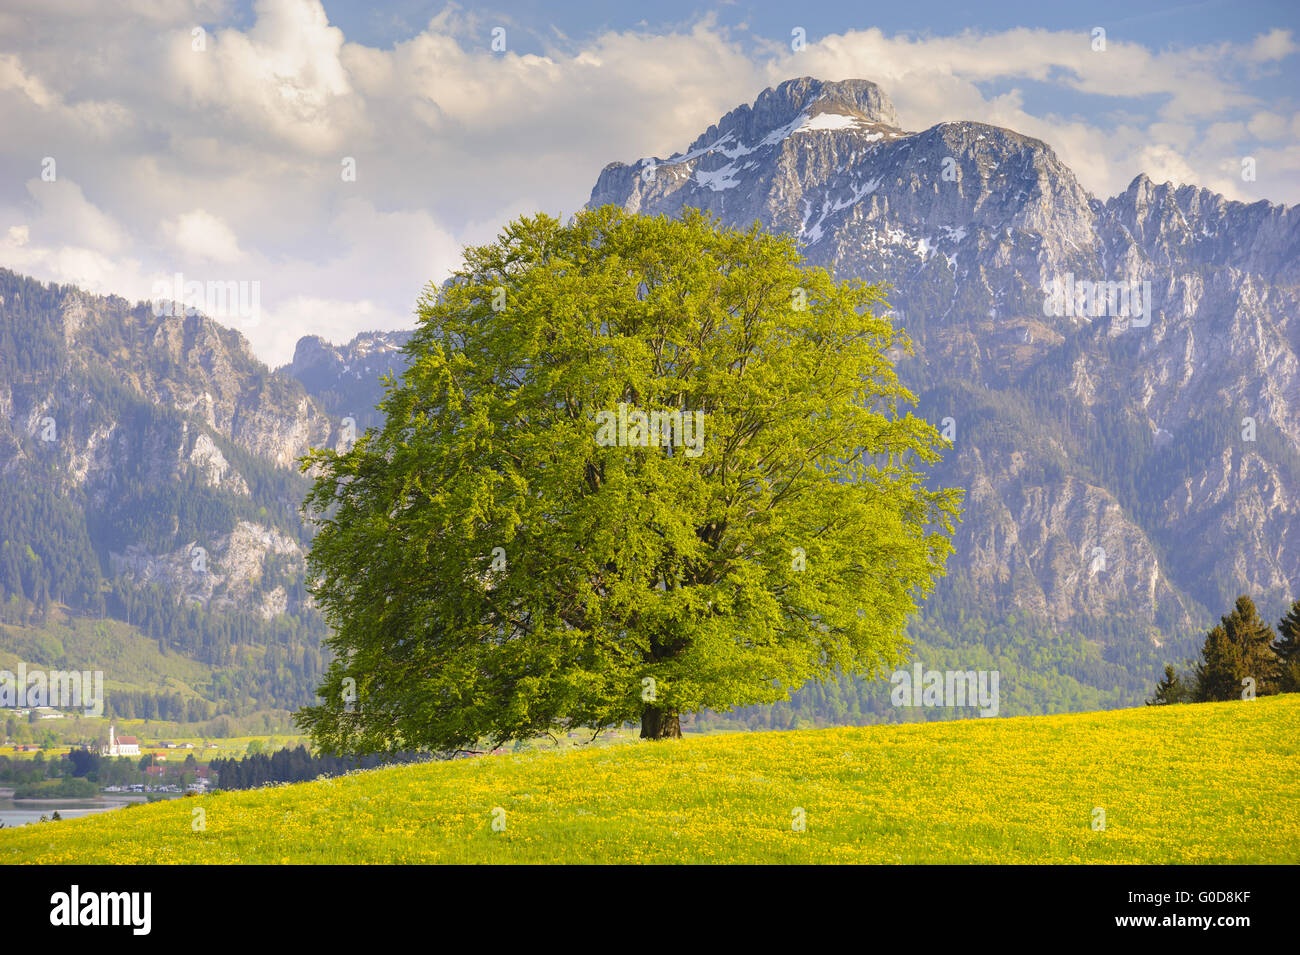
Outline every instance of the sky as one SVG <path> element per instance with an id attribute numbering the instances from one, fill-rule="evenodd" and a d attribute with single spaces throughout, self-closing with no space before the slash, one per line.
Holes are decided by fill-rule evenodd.
<path id="1" fill-rule="evenodd" d="M 789 77 L 865 78 L 880 84 L 909 131 L 956 119 L 993 123 L 1045 140 L 1100 199 L 1121 192 L 1136 175 L 1202 186 L 1244 202 L 1300 203 L 1300 1 L 1235 0 L 1195 3 L 1092 2 L 1085 4 L 930 2 L 757 3 L 447 2 L 314 0 L 5 0 L 0 7 L 0 267 L 134 301 L 154 299 L 160 281 L 236 282 L 257 292 L 259 309 L 212 316 L 240 330 L 272 368 L 290 360 L 297 338 L 311 333 L 339 343 L 362 331 L 412 327 L 419 292 L 457 268 L 465 245 L 489 241 L 512 218 L 541 211 L 564 217 L 581 207 L 605 164 L 682 151 L 723 114 Z M 1254 179 L 1242 177 L 1245 158 L 1253 159 Z"/>

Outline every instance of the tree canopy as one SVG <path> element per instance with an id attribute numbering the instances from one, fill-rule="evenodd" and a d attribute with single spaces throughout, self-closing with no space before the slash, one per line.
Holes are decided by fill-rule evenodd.
<path id="1" fill-rule="evenodd" d="M 1246 681 L 1250 679 L 1253 692 L 1259 696 L 1277 692 L 1277 658 L 1271 647 L 1274 636 L 1272 629 L 1259 615 L 1254 603 L 1248 595 L 1241 595 L 1237 600 L 1231 613 L 1221 618 L 1221 623 L 1209 631 L 1197 671 L 1198 698 L 1203 701 L 1223 701 L 1241 698 Z"/>
<path id="2" fill-rule="evenodd" d="M 1300 600 L 1295 600 L 1279 622 L 1277 629 L 1278 636 L 1272 648 L 1278 660 L 1278 673 L 1279 691 L 1284 692 L 1300 692 Z"/>
<path id="3" fill-rule="evenodd" d="M 784 700 L 793 687 L 840 673 L 870 674 L 900 662 L 906 620 L 942 573 L 962 492 L 927 487 L 925 472 L 946 445 L 932 426 L 904 410 L 915 399 L 899 384 L 887 352 L 909 344 L 886 316 L 883 289 L 803 266 L 792 238 L 732 230 L 691 209 L 678 219 L 641 217 L 606 207 L 579 213 L 566 225 L 546 215 L 516 220 L 490 245 L 466 249 L 463 267 L 441 288 L 426 288 L 402 380 L 388 382 L 382 426 L 369 429 L 349 451 L 315 450 L 302 463 L 316 475 L 304 508 L 320 526 L 309 556 L 318 602 L 334 630 L 322 701 L 299 715 L 319 746 L 329 752 L 471 748 L 573 727 L 602 728 L 640 720 L 645 737 L 679 735 L 678 713 Z"/>

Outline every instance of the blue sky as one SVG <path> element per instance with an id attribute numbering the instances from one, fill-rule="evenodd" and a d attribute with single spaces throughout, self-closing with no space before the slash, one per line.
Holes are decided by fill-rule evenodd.
<path id="1" fill-rule="evenodd" d="M 299 335 L 313 332 L 338 341 L 368 329 L 408 326 L 420 288 L 456 267 L 463 244 L 485 241 L 518 214 L 542 210 L 563 216 L 582 205 L 604 164 L 681 150 L 726 112 L 790 76 L 871 79 L 894 101 L 903 127 L 914 130 L 954 119 L 1002 125 L 1047 141 L 1094 196 L 1115 195 L 1137 175 L 1202 186 L 1239 201 L 1300 202 L 1300 4 L 1289 2 L 1140 3 L 1103 0 L 1086 4 L 905 2 L 654 4 L 504 2 L 470 6 L 403 0 L 365 3 L 323 0 L 8 0 L 0 10 L 0 127 L 11 133 L 0 142 L 0 264 L 38 277 L 143 300 L 159 278 L 177 273 L 261 281 L 264 322 L 241 329 L 269 364 L 286 362 Z M 356 162 L 357 178 L 342 182 L 338 168 L 347 157 Z M 1258 164 L 1253 182 L 1239 175 L 1243 156 Z M 505 28 L 505 49 L 490 49 L 493 27 Z M 47 158 L 58 160 L 56 181 L 41 176 Z M 1106 30 L 1106 50 L 1094 49 L 1091 31 Z M 806 46 L 792 49 L 793 29 L 804 31 Z"/>
<path id="2" fill-rule="evenodd" d="M 796 18 L 812 38 L 850 28 L 878 27 L 888 32 L 948 34 L 971 30 L 995 32 L 1021 26 L 1087 31 L 1101 24 L 1117 37 L 1151 46 L 1212 44 L 1231 39 L 1248 39 L 1271 28 L 1297 21 L 1297 4 L 1283 0 L 1210 0 L 1194 3 L 1140 2 L 1125 0 L 1094 0 L 1086 4 L 1051 4 L 1036 0 L 973 4 L 967 0 L 911 0 L 905 3 L 853 2 L 794 5 L 787 3 L 699 3 L 692 0 L 657 0 L 652 4 L 620 4 L 599 0 L 561 3 L 503 2 L 472 4 L 488 20 L 497 19 L 536 37 L 550 36 L 557 30 L 576 39 L 605 31 L 640 28 L 661 31 L 713 12 L 721 25 L 744 25 L 757 35 L 780 36 L 787 34 Z M 384 48 L 413 35 L 445 8 L 445 3 L 409 0 L 379 4 L 349 0 L 332 0 L 323 4 L 331 20 L 357 42 Z M 245 4 L 241 15 L 251 20 L 251 4 Z M 540 42 L 530 50 L 540 52 Z"/>
<path id="3" fill-rule="evenodd" d="M 480 21 L 477 32 L 485 36 L 493 25 L 502 24 L 514 34 L 512 44 L 519 53 L 543 54 L 556 47 L 574 47 L 603 32 L 637 30 L 666 33 L 710 16 L 757 52 L 763 39 L 786 42 L 794 25 L 803 27 L 810 41 L 851 28 L 877 28 L 891 35 L 946 36 L 964 32 L 995 33 L 1025 26 L 1087 34 L 1100 25 L 1112 41 L 1136 43 L 1153 50 L 1220 45 L 1226 41 L 1246 42 L 1277 27 L 1291 28 L 1300 36 L 1300 0 L 1207 0 L 1195 3 L 1161 3 L 1100 0 L 1086 4 L 1020 0 L 1016 2 L 980 3 L 925 0 L 805 4 L 744 2 L 705 4 L 684 0 L 665 0 L 651 4 L 623 4 L 589 0 L 575 3 L 504 2 L 472 5 Z M 409 38 L 446 7 L 446 3 L 409 0 L 379 5 L 355 0 L 331 0 L 323 5 L 331 18 L 352 40 L 385 49 Z M 1104 115 L 1116 107 L 1112 99 L 1063 90 L 1058 85 L 1021 81 L 1028 108 Z M 1293 57 L 1256 77 L 1249 86 L 1263 96 L 1300 89 L 1300 57 Z M 979 84 L 991 95 L 1003 94 L 1017 84 L 1008 78 Z M 473 40 L 475 30 L 465 30 L 464 39 Z"/>

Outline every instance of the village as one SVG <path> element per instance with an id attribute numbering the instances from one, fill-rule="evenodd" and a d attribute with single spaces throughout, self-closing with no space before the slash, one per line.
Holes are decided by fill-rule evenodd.
<path id="1" fill-rule="evenodd" d="M 104 792 L 181 792 L 181 784 L 170 784 L 161 782 L 168 776 L 166 763 L 170 760 L 167 755 L 154 752 L 146 755 L 152 761 L 143 767 L 145 774 L 160 781 L 157 785 L 144 783 L 121 786 L 110 785 L 103 788 Z M 100 748 L 100 755 L 106 758 L 141 757 L 140 741 L 134 736 L 117 736 L 115 724 L 110 724 L 108 742 Z M 182 766 L 192 764 L 193 781 L 184 783 L 184 792 L 205 793 L 215 784 L 209 767 L 197 764 L 190 752 Z M 163 741 L 157 745 L 165 749 L 194 751 L 194 743 L 176 743 Z M 217 744 L 207 744 L 212 749 L 217 749 Z"/>
<path id="2" fill-rule="evenodd" d="M 113 794 L 200 795 L 213 790 L 217 776 L 207 762 L 221 750 L 217 743 L 160 740 L 147 744 L 135 735 L 118 734 L 116 725 L 110 722 L 107 740 L 54 747 L 48 743 L 26 743 L 8 742 L 0 751 L 0 786 L 13 786 L 17 798 L 64 798 L 83 797 L 94 793 Z"/>

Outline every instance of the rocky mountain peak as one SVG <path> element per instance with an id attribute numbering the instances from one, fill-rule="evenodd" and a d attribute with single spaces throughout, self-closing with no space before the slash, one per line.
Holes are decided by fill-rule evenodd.
<path id="1" fill-rule="evenodd" d="M 690 152 L 730 136 L 739 144 L 748 147 L 763 141 L 802 117 L 809 119 L 824 115 L 843 117 L 842 123 L 875 124 L 897 128 L 898 122 L 894 106 L 877 84 L 864 79 L 852 79 L 834 82 L 803 77 L 786 81 L 773 88 L 769 87 L 758 96 L 753 105 L 741 105 L 727 114 L 692 144 Z"/>
<path id="2" fill-rule="evenodd" d="M 410 336 L 410 332 L 404 330 L 359 333 L 348 343 L 335 345 L 316 335 L 303 336 L 296 344 L 293 360 L 282 370 L 311 386 L 313 379 L 323 373 L 336 378 L 345 374 L 354 378 L 376 378 L 383 372 L 369 366 L 376 364 L 400 361 L 398 354 Z"/>
<path id="3" fill-rule="evenodd" d="M 297 341 L 290 367 L 295 368 L 311 367 L 336 358 L 336 352 L 333 346 L 322 337 L 315 335 L 307 335 L 302 337 Z"/>
<path id="4" fill-rule="evenodd" d="M 303 336 L 297 343 L 292 362 L 280 370 L 300 382 L 313 397 L 337 420 L 350 417 L 364 427 L 379 422 L 374 407 L 383 391 L 377 382 L 386 374 L 399 374 L 406 366 L 406 358 L 401 352 L 412 332 L 408 330 L 361 333 L 345 344 L 333 344 L 316 335 Z"/>
<path id="5" fill-rule="evenodd" d="M 1181 262 L 1215 268 L 1226 267 L 1267 277 L 1270 281 L 1285 287 L 1293 286 L 1300 275 L 1300 213 L 1296 208 L 1261 200 L 1249 203 L 1231 200 L 1206 188 L 1190 184 L 1154 183 L 1146 174 L 1137 175 L 1124 192 L 1104 202 L 1105 213 L 1123 230 L 1123 240 L 1134 245 L 1146 258 L 1163 263 Z"/>
<path id="6" fill-rule="evenodd" d="M 956 263 L 955 248 L 966 238 L 983 247 L 1005 243 L 1013 233 L 1042 235 L 1043 266 L 1050 268 L 1096 242 L 1094 202 L 1047 143 L 1005 128 L 974 122 L 945 122 L 915 134 L 899 129 L 892 104 L 876 84 L 860 79 L 830 82 L 803 77 L 763 91 L 753 105 L 733 109 L 680 154 L 605 167 L 588 205 L 615 203 L 632 212 L 674 213 L 685 206 L 711 207 L 727 224 L 742 225 L 760 219 L 774 229 L 794 234 L 817 265 L 846 256 L 841 239 L 870 221 L 869 249 L 857 241 L 847 255 L 864 257 L 859 263 L 864 274 L 874 274 L 906 246 L 923 262 L 936 249 Z"/>
<path id="7" fill-rule="evenodd" d="M 1273 490 L 1300 482 L 1300 441 L 1295 396 L 1300 394 L 1296 288 L 1300 278 L 1300 209 L 1263 202 L 1244 204 L 1195 185 L 1158 184 L 1141 174 L 1117 197 L 1093 198 L 1049 144 L 984 122 L 957 121 L 905 133 L 880 88 L 864 79 L 830 83 L 806 77 L 785 82 L 726 114 L 681 154 L 605 167 L 587 205 L 616 204 L 632 213 L 677 215 L 688 206 L 707 210 L 734 228 L 754 223 L 795 238 L 807 263 L 832 267 L 836 275 L 890 284 L 889 306 L 916 349 L 898 368 L 929 421 L 949 421 L 957 434 L 941 477 L 970 492 L 950 571 L 965 599 L 994 612 L 1027 612 L 1100 634 L 1117 613 L 1135 621 L 1126 634 L 1162 633 L 1174 640 L 1226 599 L 1247 589 L 1266 601 L 1281 602 L 1300 569 L 1300 510 Z M 1048 291 L 1067 288 L 1094 298 L 1086 315 L 1060 305 Z M 1225 459 L 1258 475 L 1262 491 L 1226 467 Z"/>
<path id="8" fill-rule="evenodd" d="M 732 193 L 730 207 L 738 214 L 748 214 L 749 198 L 775 191 L 790 199 L 804 189 L 789 190 L 772 176 L 777 169 L 817 186 L 878 148 L 908 137 L 898 126 L 893 105 L 875 83 L 859 79 L 831 82 L 802 76 L 763 91 L 753 104 L 734 108 L 695 140 L 687 149 L 668 158 L 646 157 L 631 165 L 613 162 L 603 170 L 589 205 L 615 202 L 634 212 L 667 199 L 675 205 L 693 200 L 694 192 Z"/>

